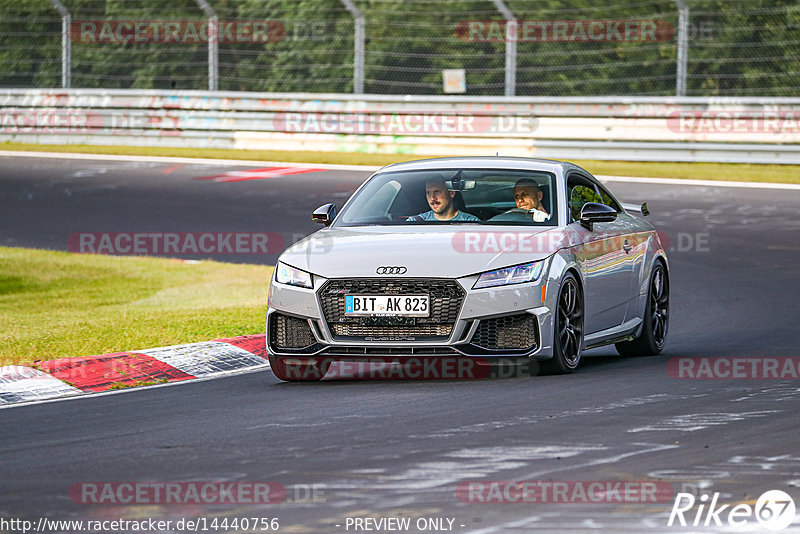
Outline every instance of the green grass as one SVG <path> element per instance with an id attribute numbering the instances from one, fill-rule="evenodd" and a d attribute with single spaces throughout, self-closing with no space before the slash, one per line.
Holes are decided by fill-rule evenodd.
<path id="1" fill-rule="evenodd" d="M 0 247 L 0 359 L 0 365 L 30 365 L 35 361 L 142 349 L 264 332 L 267 290 L 273 267 L 229 264 L 208 261 L 189 263 L 166 259 L 138 257 L 120 257 Z"/>
<path id="2" fill-rule="evenodd" d="M 38 145 L 6 142 L 0 144 L 0 150 L 61 152 L 128 155 L 187 157 L 222 159 L 274 161 L 329 164 L 343 164 L 380 166 L 392 163 L 428 157 L 411 155 L 328 152 L 204 149 L 178 148 L 102 146 L 79 145 Z M 739 164 L 660 162 L 639 162 L 584 160 L 572 161 L 597 175 L 609 175 L 701 179 L 713 180 L 792 183 L 800 184 L 800 165 Z"/>
<path id="3" fill-rule="evenodd" d="M 166 383 L 169 381 L 166 379 L 161 379 L 156 381 L 135 381 L 132 383 L 120 383 L 120 382 L 112 384 L 108 389 L 115 390 L 125 389 L 129 388 L 136 387 L 153 385 Z"/>

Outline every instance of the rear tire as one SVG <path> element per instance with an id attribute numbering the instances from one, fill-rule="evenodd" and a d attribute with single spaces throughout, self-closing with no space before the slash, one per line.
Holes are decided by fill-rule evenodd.
<path id="1" fill-rule="evenodd" d="M 665 345 L 669 322 L 669 281 L 666 269 L 661 261 L 657 261 L 652 270 L 649 285 L 647 303 L 643 320 L 642 331 L 639 337 L 631 341 L 622 342 L 614 344 L 620 356 L 639 356 L 656 355 L 660 353 Z"/>
<path id="2" fill-rule="evenodd" d="M 581 288 L 573 273 L 568 273 L 561 282 L 554 319 L 553 358 L 539 362 L 543 374 L 565 374 L 574 372 L 580 363 L 583 348 L 584 312 L 584 304 Z"/>

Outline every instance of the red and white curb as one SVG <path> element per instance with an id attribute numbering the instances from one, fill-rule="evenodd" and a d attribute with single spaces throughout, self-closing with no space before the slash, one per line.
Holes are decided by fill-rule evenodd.
<path id="1" fill-rule="evenodd" d="M 259 334 L 144 350 L 37 362 L 35 367 L 17 366 L 0 366 L 0 406 L 77 395 L 145 384 L 172 382 L 218 376 L 269 367 L 265 343 L 265 334 Z"/>

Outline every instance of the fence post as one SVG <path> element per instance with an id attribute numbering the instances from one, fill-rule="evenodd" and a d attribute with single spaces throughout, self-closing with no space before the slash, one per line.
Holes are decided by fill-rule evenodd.
<path id="1" fill-rule="evenodd" d="M 677 59 L 676 90 L 677 96 L 686 96 L 687 71 L 688 53 L 688 29 L 690 15 L 689 8 L 683 0 L 673 0 L 679 11 L 678 42 Z"/>
<path id="2" fill-rule="evenodd" d="M 512 12 L 507 6 L 503 0 L 492 0 L 498 11 L 502 14 L 506 21 L 505 44 L 505 96 L 514 96 L 516 83 L 516 65 L 518 30 L 518 24 Z"/>
<path id="3" fill-rule="evenodd" d="M 218 17 L 216 13 L 206 0 L 195 0 L 197 4 L 203 11 L 208 18 L 208 87 L 209 91 L 214 91 L 218 90 Z"/>
<path id="4" fill-rule="evenodd" d="M 62 22 L 62 88 L 70 88 L 71 84 L 71 16 L 67 8 L 58 0 L 50 0 L 52 4 L 61 16 Z"/>
<path id="5" fill-rule="evenodd" d="M 354 36 L 354 73 L 353 77 L 354 83 L 354 94 L 364 94 L 364 72 L 365 40 L 365 18 L 363 14 L 353 2 L 352 0 L 341 0 L 342 3 L 354 18 L 355 23 Z"/>

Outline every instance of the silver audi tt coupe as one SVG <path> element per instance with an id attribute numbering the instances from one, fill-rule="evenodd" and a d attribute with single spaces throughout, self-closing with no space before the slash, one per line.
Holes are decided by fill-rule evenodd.
<path id="1" fill-rule="evenodd" d="M 591 174 L 570 162 L 506 157 L 462 157 L 431 159 L 386 166 L 366 180 L 339 211 L 332 203 L 318 208 L 311 217 L 325 227 L 282 252 L 270 286 L 266 321 L 267 347 L 273 372 L 281 380 L 319 380 L 334 362 L 357 362 L 376 357 L 426 361 L 452 357 L 487 364 L 512 361 L 523 362 L 538 373 L 571 373 L 578 367 L 584 350 L 613 343 L 624 356 L 658 354 L 665 344 L 669 318 L 669 273 L 667 257 L 654 227 L 643 220 L 647 207 L 622 204 Z"/>

